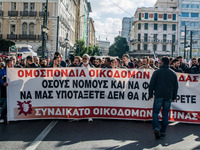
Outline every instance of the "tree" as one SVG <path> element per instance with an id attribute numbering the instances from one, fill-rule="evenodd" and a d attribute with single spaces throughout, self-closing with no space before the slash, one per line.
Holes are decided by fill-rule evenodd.
<path id="1" fill-rule="evenodd" d="M 75 45 L 76 47 L 75 51 L 74 52 L 74 56 L 78 56 L 79 52 L 79 42 L 80 44 L 80 57 L 81 57 L 85 54 L 87 54 L 91 56 L 97 55 L 95 56 L 101 56 L 101 54 L 98 46 L 94 46 L 88 45 L 90 46 L 85 47 L 85 41 L 84 40 L 80 40 L 80 43 L 79 40 L 77 40 Z"/>
<path id="2" fill-rule="evenodd" d="M 74 56 L 78 56 L 79 52 L 79 43 L 80 45 L 80 57 L 82 57 L 86 52 L 87 54 L 87 48 L 85 46 L 85 41 L 84 40 L 80 40 L 80 43 L 79 40 L 77 40 L 75 46 L 76 44 L 76 48 L 74 52 Z"/>
<path id="3" fill-rule="evenodd" d="M 121 58 L 123 54 L 125 54 L 129 49 L 128 42 L 127 44 L 126 38 L 120 37 L 122 36 L 117 36 L 116 38 L 115 36 L 115 41 L 109 48 L 109 53 L 107 53 L 111 56 L 117 56 Z"/>
<path id="4" fill-rule="evenodd" d="M 99 46 L 95 46 L 94 48 L 93 46 L 93 56 L 102 56 L 102 52 L 101 54 L 100 51 Z"/>
<path id="5" fill-rule="evenodd" d="M 9 52 L 9 47 L 16 44 L 15 43 L 15 42 L 10 41 L 2 39 L 1 41 L 0 39 L 0 51 L 3 52 Z"/>

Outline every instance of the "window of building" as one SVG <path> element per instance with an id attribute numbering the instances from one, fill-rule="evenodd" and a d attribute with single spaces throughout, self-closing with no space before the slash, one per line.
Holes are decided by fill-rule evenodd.
<path id="1" fill-rule="evenodd" d="M 3 8 L 2 6 L 2 2 L 0 2 L 0 10 L 4 9 Z"/>
<path id="2" fill-rule="evenodd" d="M 157 21 L 158 19 L 158 13 L 154 13 L 154 20 Z"/>
<path id="3" fill-rule="evenodd" d="M 141 28 L 141 23 L 138 23 L 138 30 L 142 29 Z"/>
<path id="4" fill-rule="evenodd" d="M 163 30 L 166 31 L 167 29 L 167 24 L 163 24 Z"/>
<path id="5" fill-rule="evenodd" d="M 141 13 L 139 13 L 139 20 L 141 20 Z"/>
<path id="6" fill-rule="evenodd" d="M 186 8 L 186 5 L 184 4 L 181 5 L 182 8 Z"/>
<path id="7" fill-rule="evenodd" d="M 148 42 L 148 34 L 145 33 L 144 36 L 144 42 Z"/>
<path id="8" fill-rule="evenodd" d="M 16 11 L 16 2 L 11 2 L 11 11 Z"/>
<path id="9" fill-rule="evenodd" d="M 186 4 L 186 8 L 189 8 L 190 6 L 190 4 Z"/>
<path id="10" fill-rule="evenodd" d="M 157 51 L 157 44 L 154 44 L 153 47 L 153 51 Z"/>
<path id="11" fill-rule="evenodd" d="M 138 44 L 137 47 L 138 50 L 140 50 L 140 44 Z"/>
<path id="12" fill-rule="evenodd" d="M 163 52 L 164 51 L 168 50 L 167 49 L 167 45 L 162 45 Z"/>
<path id="13" fill-rule="evenodd" d="M 148 48 L 148 44 L 144 44 L 144 50 L 147 50 Z"/>
<path id="14" fill-rule="evenodd" d="M 23 11 L 28 11 L 28 3 L 23 3 Z"/>
<path id="15" fill-rule="evenodd" d="M 199 4 L 196 4 L 196 8 L 199 8 Z"/>
<path id="16" fill-rule="evenodd" d="M 154 30 L 157 30 L 158 28 L 158 24 L 154 24 Z"/>
<path id="17" fill-rule="evenodd" d="M 176 14 L 173 14 L 172 16 L 172 20 L 176 20 Z"/>
<path id="18" fill-rule="evenodd" d="M 46 8 L 46 3 L 42 3 L 42 11 L 44 12 Z"/>
<path id="19" fill-rule="evenodd" d="M 185 26 L 185 22 L 183 20 L 181 23 L 181 26 Z"/>
<path id="20" fill-rule="evenodd" d="M 154 42 L 158 41 L 157 40 L 157 36 L 159 35 L 155 34 L 154 33 L 153 39 L 154 37 Z"/>
<path id="21" fill-rule="evenodd" d="M 25 21 L 22 25 L 22 33 L 23 35 L 27 35 L 27 34 L 28 28 L 27 30 L 28 26 L 26 22 Z"/>
<path id="22" fill-rule="evenodd" d="M 175 43 L 176 39 L 176 35 L 172 35 L 172 43 Z"/>
<path id="23" fill-rule="evenodd" d="M 12 24 L 11 26 L 10 24 L 10 33 L 11 35 L 16 34 L 16 25 Z"/>
<path id="24" fill-rule="evenodd" d="M 34 35 L 34 29 L 35 31 L 34 27 L 35 29 L 34 24 L 35 23 L 30 23 L 29 26 L 29 35 Z"/>
<path id="25" fill-rule="evenodd" d="M 166 42 L 167 40 L 167 34 L 163 34 L 163 42 Z"/>
<path id="26" fill-rule="evenodd" d="M 30 11 L 35 11 L 35 3 L 30 3 Z"/>
<path id="27" fill-rule="evenodd" d="M 144 30 L 148 30 L 148 23 L 144 23 Z"/>
<path id="28" fill-rule="evenodd" d="M 172 31 L 176 31 L 176 24 L 172 24 Z"/>
<path id="29" fill-rule="evenodd" d="M 194 25 L 196 27 L 200 26 L 199 25 L 199 22 L 195 22 Z"/>
<path id="30" fill-rule="evenodd" d="M 195 4 L 191 4 L 191 8 L 196 8 L 196 5 Z"/>
<path id="31" fill-rule="evenodd" d="M 182 13 L 181 16 L 184 17 L 189 17 L 189 13 Z"/>
<path id="32" fill-rule="evenodd" d="M 145 19 L 148 19 L 148 13 L 145 13 Z"/>
<path id="33" fill-rule="evenodd" d="M 167 20 L 167 14 L 164 14 L 163 16 L 163 20 Z"/>
<path id="34" fill-rule="evenodd" d="M 138 34 L 138 41 L 141 41 L 141 34 Z"/>
<path id="35" fill-rule="evenodd" d="M 191 13 L 191 17 L 199 17 L 199 13 Z"/>

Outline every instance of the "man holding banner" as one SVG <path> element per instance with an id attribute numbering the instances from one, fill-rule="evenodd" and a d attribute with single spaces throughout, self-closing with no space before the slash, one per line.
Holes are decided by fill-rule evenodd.
<path id="1" fill-rule="evenodd" d="M 176 74 L 170 69 L 169 68 L 169 58 L 167 57 L 163 57 L 161 61 L 161 65 L 160 69 L 159 69 L 154 72 L 150 81 L 149 90 L 149 99 L 152 100 L 153 100 L 153 95 L 154 95 L 153 114 L 153 123 L 152 123 L 155 136 L 157 139 L 161 137 L 162 135 L 164 138 L 166 130 L 166 129 L 168 125 L 168 120 L 169 112 L 172 100 L 175 100 L 177 96 L 178 86 L 178 82 Z M 162 107 L 162 117 L 161 128 L 160 130 L 159 121 L 159 115 L 161 107 Z"/>
<path id="2" fill-rule="evenodd" d="M 6 67 L 4 67 L 4 68 L 0 70 L 0 81 L 1 93 L 0 102 L 1 106 L 0 119 L 0 123 L 2 122 L 6 122 L 7 118 L 6 113 L 7 115 L 7 88 L 8 84 L 6 80 L 7 71 L 6 68 L 13 68 L 13 60 L 9 59 L 6 62 Z"/>

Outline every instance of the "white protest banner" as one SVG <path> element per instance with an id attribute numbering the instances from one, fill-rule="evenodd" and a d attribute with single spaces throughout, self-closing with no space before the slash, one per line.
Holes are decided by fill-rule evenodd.
<path id="1" fill-rule="evenodd" d="M 148 88 L 150 79 L 153 72 L 152 70 L 120 69 L 74 68 L 59 68 L 55 69 L 51 68 L 39 69 L 20 69 L 15 68 L 13 69 L 7 69 L 7 80 L 9 85 L 7 94 L 8 98 L 8 121 L 35 119 L 57 119 L 92 118 L 132 119 L 135 120 L 152 120 L 152 110 L 153 102 L 148 100 Z M 200 95 L 199 97 L 200 90 L 199 75 L 177 74 L 179 82 L 179 91 L 177 101 L 172 103 L 172 109 L 170 112 L 170 121 L 176 121 L 194 123 L 200 123 Z"/>

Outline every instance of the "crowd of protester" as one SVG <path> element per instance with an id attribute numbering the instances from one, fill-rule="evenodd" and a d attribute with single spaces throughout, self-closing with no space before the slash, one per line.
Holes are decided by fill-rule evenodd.
<path id="1" fill-rule="evenodd" d="M 105 68 L 120 69 L 118 68 L 127 69 L 125 68 L 132 69 L 149 69 L 156 70 L 161 67 L 160 66 L 160 61 L 157 59 L 149 58 L 148 56 L 144 56 L 141 60 L 141 58 L 137 58 L 131 59 L 128 54 L 124 54 L 120 60 L 120 58 L 112 57 L 107 56 L 102 58 L 93 56 L 90 57 L 88 54 L 84 54 L 82 57 L 78 56 L 75 56 L 71 61 L 70 59 L 62 60 L 62 55 L 58 52 L 56 52 L 53 59 L 51 60 L 48 58 L 44 58 L 38 59 L 40 58 L 36 57 L 29 56 L 25 59 L 18 60 L 15 56 L 11 56 L 10 58 L 13 62 L 13 67 L 16 68 L 49 68 L 70 67 L 82 67 L 101 68 Z M 200 72 L 200 58 L 196 59 L 197 58 L 193 58 L 190 62 L 191 63 L 185 63 L 183 58 L 181 57 L 183 56 L 179 56 L 175 58 L 170 58 L 170 67 L 173 71 L 183 73 L 199 74 Z M 5 62 L 1 57 L 0 59 L 0 69 L 4 68 L 5 66 Z"/>
<path id="2" fill-rule="evenodd" d="M 99 68 L 103 68 L 120 69 L 120 68 L 124 69 L 128 68 L 129 69 L 148 69 L 155 70 L 159 69 L 161 64 L 159 60 L 155 60 L 146 56 L 141 59 L 142 58 L 137 58 L 131 59 L 128 54 L 124 54 L 120 60 L 120 58 L 112 57 L 103 57 L 103 58 L 91 56 L 91 58 L 88 54 L 84 54 L 81 58 L 80 56 L 76 56 L 71 60 L 67 59 L 66 61 L 62 60 L 62 56 L 59 52 L 55 52 L 54 57 L 51 61 L 49 58 L 43 58 L 28 56 L 24 59 L 19 60 L 14 56 L 9 57 L 11 58 L 3 59 L 0 56 L 0 78 L 1 96 L 0 100 L 1 110 L 0 122 L 3 118 L 5 121 L 6 117 L 6 92 L 6 88 L 8 85 L 6 81 L 6 68 L 48 68 L 71 67 L 76 67 Z M 183 57 L 179 56 L 175 58 L 170 58 L 170 69 L 176 72 L 183 73 L 199 74 L 200 72 L 200 58 L 196 59 L 197 58 L 193 58 L 190 63 L 185 63 Z"/>

